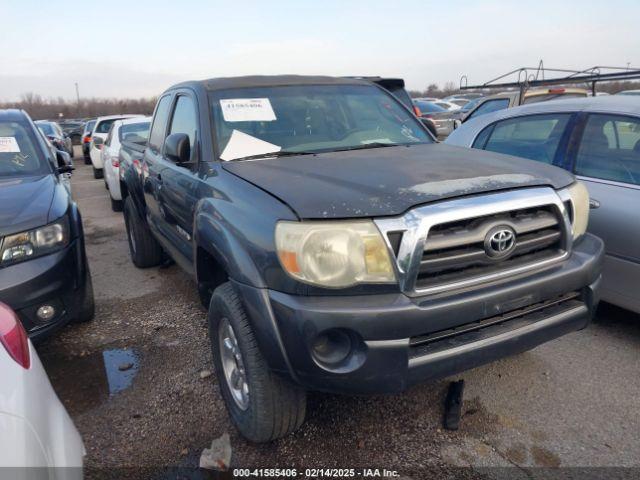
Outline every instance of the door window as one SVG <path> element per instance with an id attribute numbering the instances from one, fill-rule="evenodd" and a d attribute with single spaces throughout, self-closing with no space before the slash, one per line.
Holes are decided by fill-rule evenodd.
<path id="1" fill-rule="evenodd" d="M 584 176 L 638 185 L 640 184 L 640 119 L 618 115 L 596 114 L 590 114 L 587 120 L 576 158 L 575 167 L 575 174 Z"/>
<path id="2" fill-rule="evenodd" d="M 183 95 L 178 97 L 171 122 L 170 134 L 179 133 L 183 133 L 188 135 L 190 141 L 191 151 L 193 156 L 197 126 L 195 105 L 191 97 Z"/>
<path id="3" fill-rule="evenodd" d="M 166 95 L 159 100 L 154 117 L 149 139 L 149 147 L 150 147 L 157 152 L 160 151 L 164 141 L 167 123 L 170 109 L 171 97 L 170 95 Z"/>
<path id="4" fill-rule="evenodd" d="M 559 114 L 536 115 L 514 118 L 498 122 L 486 129 L 490 130 L 489 137 L 484 144 L 484 149 L 492 151 L 521 157 L 546 163 L 552 164 L 561 139 L 570 118 L 571 113 L 563 113 Z M 473 146 L 475 146 L 481 138 L 484 143 L 485 136 L 481 133 Z"/>

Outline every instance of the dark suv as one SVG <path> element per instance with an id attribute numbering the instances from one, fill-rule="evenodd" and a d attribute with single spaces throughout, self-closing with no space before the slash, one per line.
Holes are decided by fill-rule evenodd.
<path id="1" fill-rule="evenodd" d="M 42 339 L 67 323 L 92 320 L 94 312 L 94 302 L 92 284 L 85 249 L 81 217 L 76 203 L 72 200 L 66 175 L 73 169 L 68 153 L 54 149 L 37 130 L 34 124 L 25 112 L 16 110 L 1 110 L 0 115 L 0 300 L 15 310 L 32 340 Z"/>
<path id="2" fill-rule="evenodd" d="M 257 76 L 181 83 L 161 94 L 156 107 L 147 148 L 123 173 L 124 212 L 132 260 L 139 268 L 159 265 L 165 253 L 192 275 L 209 314 L 210 339 L 221 392 L 234 423 L 252 441 L 267 441 L 291 432 L 302 423 L 305 413 L 305 389 L 354 393 L 401 392 L 415 383 L 449 375 L 535 346 L 587 325 L 597 301 L 603 242 L 586 232 L 589 205 L 586 189 L 567 172 L 551 166 L 489 152 L 437 144 L 418 119 L 387 90 L 367 80 L 329 77 Z"/>

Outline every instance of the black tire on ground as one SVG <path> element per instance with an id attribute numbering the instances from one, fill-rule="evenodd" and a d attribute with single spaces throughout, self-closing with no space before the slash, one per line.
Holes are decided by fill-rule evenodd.
<path id="1" fill-rule="evenodd" d="M 129 195 L 124 202 L 124 215 L 127 237 L 132 261 L 138 268 L 146 268 L 158 265 L 162 260 L 162 249 L 160 245 L 153 236 L 145 220 L 139 215 L 131 197 Z"/>
<path id="2" fill-rule="evenodd" d="M 112 198 L 110 198 L 112 211 L 117 212 L 121 212 L 123 209 L 123 204 L 122 200 L 115 200 Z"/>
<path id="3" fill-rule="evenodd" d="M 93 320 L 95 312 L 95 305 L 91 274 L 89 269 L 87 266 L 86 276 L 87 276 L 83 293 L 84 295 L 83 302 L 76 318 L 72 319 L 72 323 L 84 323 Z"/>
<path id="4" fill-rule="evenodd" d="M 253 442 L 267 442 L 286 436 L 300 427 L 304 421 L 306 410 L 306 392 L 288 382 L 271 371 L 260 351 L 240 299 L 231 284 L 228 282 L 221 285 L 214 291 L 209 308 L 208 318 L 210 339 L 215 369 L 221 393 L 233 423 L 244 437 Z M 220 349 L 220 321 L 227 320 L 234 331 L 244 366 L 248 388 L 248 407 L 244 410 L 237 404 L 225 378 Z"/>
<path id="5" fill-rule="evenodd" d="M 85 165 L 91 165 L 91 160 L 89 156 L 84 156 L 84 161 Z"/>
<path id="6" fill-rule="evenodd" d="M 103 170 L 101 169 L 96 169 L 94 166 L 93 169 L 93 175 L 95 179 L 99 179 L 103 178 Z"/>

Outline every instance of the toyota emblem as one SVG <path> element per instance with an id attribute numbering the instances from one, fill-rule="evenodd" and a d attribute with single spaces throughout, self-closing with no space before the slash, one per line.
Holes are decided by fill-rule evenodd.
<path id="1" fill-rule="evenodd" d="M 510 227 L 505 225 L 501 225 L 491 229 L 485 237 L 484 244 L 485 254 L 492 259 L 503 259 L 510 255 L 513 251 L 516 245 L 516 236 L 515 231 Z"/>

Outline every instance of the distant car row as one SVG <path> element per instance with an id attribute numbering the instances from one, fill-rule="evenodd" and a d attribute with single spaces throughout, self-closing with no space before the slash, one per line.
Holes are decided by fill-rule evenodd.
<path id="1" fill-rule="evenodd" d="M 462 123 L 472 118 L 496 111 L 521 105 L 557 99 L 576 98 L 583 98 L 591 95 L 590 91 L 579 88 L 554 87 L 550 88 L 527 89 L 522 96 L 520 91 L 507 91 L 485 97 L 482 93 L 464 93 L 452 95 L 441 99 L 430 97 L 418 97 L 413 99 L 413 103 L 418 108 L 417 115 L 423 119 L 429 119 L 435 124 L 437 136 L 443 139 Z M 627 90 L 616 93 L 616 95 L 640 95 L 640 90 Z M 607 96 L 610 94 L 603 92 L 598 92 L 595 96 Z"/>

